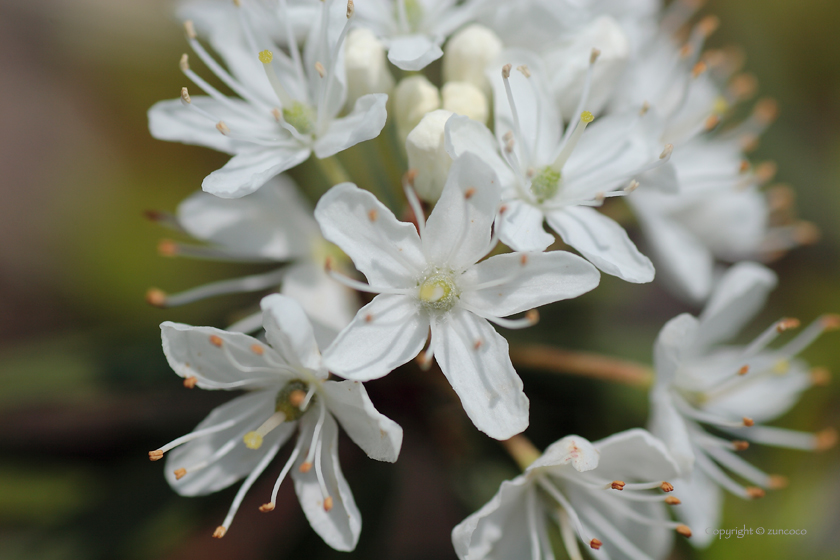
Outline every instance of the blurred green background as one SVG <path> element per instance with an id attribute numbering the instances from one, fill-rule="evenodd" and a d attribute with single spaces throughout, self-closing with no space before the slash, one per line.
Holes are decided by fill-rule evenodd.
<path id="1" fill-rule="evenodd" d="M 219 541 L 208 537 L 224 515 L 235 488 L 204 498 L 180 498 L 164 482 L 161 463 L 149 464 L 145 452 L 191 429 L 210 409 L 230 396 L 183 389 L 160 352 L 158 324 L 164 320 L 221 325 L 252 298 L 229 298 L 167 311 L 150 308 L 142 297 L 151 284 L 174 291 L 241 272 L 237 267 L 161 258 L 154 248 L 166 232 L 143 218 L 144 209 L 172 209 L 227 157 L 209 150 L 152 140 L 146 129 L 146 109 L 158 100 L 175 97 L 185 81 L 176 64 L 186 46 L 168 0 L 0 0 L 0 190 L 0 498 L 0 560 L 179 558 L 341 558 L 418 559 L 455 558 L 448 539 L 451 527 L 484 501 L 515 469 L 496 444 L 477 434 L 445 391 L 417 372 L 370 384 L 373 401 L 407 430 L 401 459 L 395 466 L 373 463 L 343 439 L 342 462 L 365 520 L 359 549 L 351 555 L 331 551 L 310 531 L 287 482 L 277 511 L 269 515 L 255 512 L 273 479 L 256 484 L 227 537 Z M 712 45 L 740 44 L 748 56 L 747 68 L 759 77 L 762 93 L 779 99 L 781 119 L 764 135 L 755 157 L 779 162 L 779 180 L 795 186 L 801 216 L 820 225 L 824 237 L 818 245 L 798 249 L 773 265 L 782 280 L 754 333 L 784 314 L 809 321 L 824 311 L 840 311 L 840 189 L 840 3 L 821 0 L 711 0 L 705 10 L 723 19 Z M 673 558 L 837 558 L 840 542 L 840 470 L 837 449 L 818 454 L 753 447 L 746 456 L 761 467 L 791 477 L 791 486 L 754 503 L 728 498 L 724 527 L 807 529 L 807 536 L 767 536 L 725 540 L 698 554 L 682 542 Z M 648 361 L 655 333 L 667 319 L 686 309 L 655 286 L 633 286 L 605 277 L 601 289 L 580 299 L 548 309 L 538 335 L 547 342 Z M 541 447 L 571 432 L 593 439 L 646 422 L 646 396 L 642 391 L 589 380 L 522 372 L 532 404 L 530 437 Z M 775 424 L 810 431 L 840 424 L 840 384 L 808 391 L 799 406 Z M 804 353 L 809 362 L 840 372 L 838 334 L 828 334 Z"/>

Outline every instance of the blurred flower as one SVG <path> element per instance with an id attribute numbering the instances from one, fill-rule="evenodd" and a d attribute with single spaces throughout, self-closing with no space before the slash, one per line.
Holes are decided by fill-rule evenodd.
<path id="1" fill-rule="evenodd" d="M 232 98 L 221 93 L 191 70 L 186 54 L 181 61 L 182 72 L 209 95 L 192 97 L 184 87 L 180 100 L 161 101 L 149 110 L 149 124 L 152 135 L 156 138 L 206 146 L 235 155 L 226 165 L 206 177 L 202 185 L 203 190 L 224 198 L 236 198 L 253 192 L 272 177 L 303 162 L 314 152 L 317 158 L 324 159 L 379 134 L 385 124 L 387 94 L 370 94 L 359 97 L 348 116 L 336 118 L 344 105 L 347 93 L 343 43 L 353 14 L 352 2 L 340 16 L 333 7 L 342 7 L 332 0 L 322 2 L 321 17 L 311 26 L 302 58 L 295 41 L 290 42 L 290 56 L 278 48 L 272 38 L 242 21 L 242 28 L 217 42 L 216 48 L 226 62 L 230 73 L 215 61 L 198 41 L 191 21 L 186 24 L 187 38 L 193 50 L 218 78 L 240 97 Z"/>
<path id="2" fill-rule="evenodd" d="M 456 552 L 462 560 L 554 559 L 546 525 L 547 518 L 558 525 L 564 546 L 571 559 L 582 559 L 576 538 L 592 549 L 603 549 L 597 557 L 638 560 L 666 558 L 671 549 L 674 529 L 685 536 L 692 536 L 689 527 L 669 521 L 666 504 L 679 504 L 681 500 L 649 490 L 661 489 L 668 493 L 674 489 L 668 481 L 677 475 L 677 468 L 664 445 L 644 430 L 636 429 L 616 434 L 593 444 L 579 436 L 568 436 L 554 443 L 519 476 L 511 481 L 505 481 L 492 500 L 453 529 L 452 538 Z"/>
<path id="3" fill-rule="evenodd" d="M 326 238 L 344 250 L 371 285 L 334 275 L 351 287 L 379 294 L 357 313 L 353 321 L 324 353 L 328 369 L 348 379 L 365 380 L 379 378 L 418 355 L 431 334 L 431 341 L 422 361 L 428 365 L 434 356 L 476 427 L 496 439 L 505 439 L 524 430 L 528 423 L 528 400 L 522 390 L 522 383 L 509 360 L 507 341 L 491 327 L 489 321 L 507 328 L 528 327 L 536 322 L 536 312 L 530 312 L 524 319 L 512 320 L 502 318 L 555 301 L 576 297 L 598 286 L 599 272 L 583 259 L 565 252 L 503 254 L 476 264 L 494 249 L 498 238 L 490 233 L 499 203 L 499 185 L 495 174 L 477 156 L 466 154 L 454 162 L 442 195 L 426 224 L 414 191 L 406 189 L 418 221 L 419 235 L 413 224 L 402 223 L 372 195 L 349 183 L 336 186 L 321 198 L 314 213 Z"/>
<path id="4" fill-rule="evenodd" d="M 267 513 L 275 508 L 278 489 L 290 471 L 300 503 L 313 529 L 335 550 L 354 550 L 361 530 L 361 517 L 339 466 L 337 420 L 355 443 L 373 459 L 395 462 L 402 443 L 402 428 L 375 410 L 362 384 L 354 381 L 329 381 L 308 319 L 294 299 L 273 294 L 262 301 L 267 344 L 244 334 L 167 322 L 161 325 L 163 348 L 170 365 L 189 387 L 197 386 L 210 390 L 248 390 L 252 391 L 217 408 L 192 432 L 148 454 L 155 461 L 171 450 L 166 461 L 166 479 L 179 494 L 190 496 L 207 494 L 224 488 L 248 475 L 223 522 L 212 536 L 223 538 L 248 490 L 296 429 L 300 430 L 297 442 L 274 486 L 270 500 L 259 509 Z"/>
<path id="5" fill-rule="evenodd" d="M 795 405 L 801 393 L 819 379 L 797 355 L 826 330 L 840 328 L 840 318 L 832 315 L 821 317 L 790 342 L 776 349 L 768 346 L 779 334 L 799 325 L 795 319 L 784 319 L 772 325 L 747 346 L 720 346 L 735 335 L 762 307 L 769 292 L 776 285 L 776 277 L 771 271 L 755 263 L 743 262 L 732 267 L 720 281 L 699 319 L 685 313 L 669 321 L 659 334 L 654 350 L 656 381 L 651 393 L 650 431 L 666 443 L 679 467 L 687 502 L 679 511 L 679 516 L 697 527 L 718 527 L 722 504 L 721 487 L 742 498 L 756 498 L 764 495 L 763 489 L 778 488 L 784 483 L 782 477 L 768 475 L 737 456 L 734 452 L 746 449 L 749 441 L 781 447 L 816 450 L 832 444 L 837 436 L 832 429 L 817 435 L 758 425 L 778 417 Z M 703 423 L 740 439 L 732 441 L 712 435 L 703 428 Z M 757 486 L 745 488 L 728 476 L 721 466 Z M 702 535 L 697 543 L 707 544 L 710 536 Z"/>

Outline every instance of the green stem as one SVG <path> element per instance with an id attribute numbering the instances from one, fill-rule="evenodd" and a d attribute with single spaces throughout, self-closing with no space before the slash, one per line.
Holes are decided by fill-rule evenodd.
<path id="1" fill-rule="evenodd" d="M 344 167 L 335 155 L 322 159 L 314 158 L 317 163 L 322 174 L 327 180 L 331 187 L 344 182 L 350 182 L 351 178 Z"/>
<path id="2" fill-rule="evenodd" d="M 526 436 L 519 434 L 507 440 L 500 442 L 509 454 L 523 471 L 542 455 L 540 452 Z"/>

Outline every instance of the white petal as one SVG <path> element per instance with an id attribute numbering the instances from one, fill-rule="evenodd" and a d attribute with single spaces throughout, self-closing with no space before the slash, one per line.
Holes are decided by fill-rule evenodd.
<path id="1" fill-rule="evenodd" d="M 205 389 L 214 389 L 219 384 L 236 383 L 235 389 L 249 389 L 265 387 L 274 384 L 282 383 L 285 378 L 279 371 L 270 367 L 264 354 L 268 353 L 275 361 L 283 362 L 282 358 L 264 344 L 245 334 L 225 331 L 211 327 L 194 327 L 178 323 L 164 322 L 161 326 L 163 350 L 170 365 L 177 374 L 184 378 L 196 377 L 198 386 Z M 259 347 L 261 354 L 254 352 L 253 347 Z"/>
<path id="2" fill-rule="evenodd" d="M 455 160 L 466 152 L 472 152 L 481 158 L 499 177 L 501 188 L 514 185 L 516 178 L 513 172 L 501 156 L 499 152 L 499 146 L 497 140 L 486 126 L 468 117 L 460 115 L 454 115 L 447 120 L 445 130 L 445 144 L 447 153 Z"/>
<path id="3" fill-rule="evenodd" d="M 694 453 L 691 446 L 691 442 L 685 422 L 672 403 L 667 391 L 654 389 L 651 394 L 651 406 L 648 426 L 651 433 L 664 442 L 680 471 L 681 477 L 689 476 L 694 468 Z"/>
<path id="4" fill-rule="evenodd" d="M 281 288 L 281 293 L 298 301 L 311 321 L 313 332 L 319 348 L 326 348 L 333 342 L 341 330 L 351 322 L 360 305 L 359 299 L 356 292 L 330 278 L 320 266 L 310 262 L 306 262 L 288 267 Z"/>
<path id="5" fill-rule="evenodd" d="M 290 297 L 279 294 L 272 294 L 262 299 L 260 305 L 263 312 L 263 323 L 266 333 L 266 338 L 273 348 L 285 358 L 289 363 L 302 365 L 306 368 L 327 377 L 328 373 L 322 367 L 320 353 L 308 318 L 300 304 Z"/>
<path id="6" fill-rule="evenodd" d="M 295 465 L 291 470 L 296 492 L 302 508 L 312 527 L 330 547 L 340 551 L 350 551 L 355 548 L 361 529 L 361 516 L 354 501 L 352 493 L 341 471 L 338 453 L 338 427 L 331 414 L 327 413 L 321 431 L 322 444 L 321 467 L 329 495 L 333 500 L 333 507 L 328 513 L 323 506 L 323 498 L 314 467 L 306 473 L 300 472 L 299 465 L 305 460 L 302 453 Z M 300 437 L 307 439 L 301 449 L 308 449 L 318 416 L 314 406 L 311 411 L 300 420 Z"/>
<path id="7" fill-rule="evenodd" d="M 680 366 L 694 347 L 697 338 L 698 322 L 693 316 L 685 313 L 670 320 L 661 330 L 654 345 L 654 364 L 656 372 L 655 383 L 657 387 L 668 387 L 674 383 L 674 378 Z"/>
<path id="8" fill-rule="evenodd" d="M 542 210 L 530 204 L 516 200 L 512 200 L 505 203 L 506 211 L 501 215 L 497 224 L 501 241 L 516 251 L 545 251 L 555 240 L 554 236 L 544 230 L 543 224 L 545 217 Z"/>
<path id="9" fill-rule="evenodd" d="M 655 271 L 649 259 L 640 253 L 623 228 L 613 220 L 591 208 L 581 207 L 567 207 L 562 210 L 549 213 L 546 218 L 550 226 L 559 233 L 563 240 L 603 271 L 629 282 L 638 283 L 645 283 L 653 280 Z"/>
<path id="10" fill-rule="evenodd" d="M 340 382 L 326 381 L 321 386 L 322 394 L 326 395 L 329 410 L 354 442 L 371 458 L 380 461 L 395 462 L 399 455 L 403 437 L 403 430 L 399 425 L 376 410 L 361 382 L 348 380 Z"/>
<path id="11" fill-rule="evenodd" d="M 706 548 L 718 537 L 713 532 L 720 527 L 723 509 L 723 490 L 699 469 L 696 469 L 690 478 L 674 481 L 675 491 L 683 503 L 675 508 L 675 512 L 680 520 L 694 530 L 690 542 L 695 548 Z"/>
<path id="12" fill-rule="evenodd" d="M 748 262 L 743 262 L 732 266 L 716 285 L 708 303 L 700 317 L 699 339 L 698 346 L 705 347 L 731 339 L 740 332 L 744 325 L 758 313 L 766 301 L 769 292 L 775 288 L 777 281 L 775 273 L 760 264 Z"/>
<path id="13" fill-rule="evenodd" d="M 532 486 L 524 476 L 520 476 L 511 481 L 504 481 L 495 496 L 478 511 L 471 515 L 455 527 L 452 532 L 452 540 L 456 553 L 461 560 L 504 560 L 532 558 L 531 543 L 527 523 L 526 494 Z M 541 518 L 537 522 L 545 522 Z"/>
<path id="14" fill-rule="evenodd" d="M 439 320 L 432 323 L 432 343 L 435 349 L 435 356 L 441 369 L 458 395 L 466 412 L 477 428 L 495 439 L 504 440 L 525 430 L 528 425 L 529 402 L 523 391 L 523 385 L 509 358 L 507 341 L 493 329 L 487 321 L 470 313 L 456 308 Z"/>
<path id="15" fill-rule="evenodd" d="M 671 482 L 679 476 L 679 468 L 671 456 L 664 443 L 645 430 L 637 428 L 624 431 L 593 443 L 600 453 L 600 462 L 596 473 L 599 477 L 611 480 L 620 480 L 642 482 L 658 481 L 658 480 Z"/>
<path id="16" fill-rule="evenodd" d="M 667 218 L 639 210 L 639 204 L 634 204 L 638 211 L 639 219 L 647 241 L 650 246 L 656 267 L 661 279 L 665 281 L 681 296 L 695 302 L 705 301 L 711 290 L 714 259 L 710 251 L 694 236 L 680 225 Z"/>
<path id="17" fill-rule="evenodd" d="M 386 105 L 388 97 L 386 94 L 367 94 L 357 100 L 352 111 L 346 116 L 332 121 L 326 131 L 314 144 L 314 150 L 317 157 L 323 159 L 345 150 L 357 144 L 377 137 L 384 126 L 387 118 Z"/>
<path id="18" fill-rule="evenodd" d="M 305 161 L 310 156 L 310 150 L 299 146 L 289 147 L 256 147 L 241 151 L 227 162 L 223 167 L 207 176 L 201 185 L 204 191 L 222 198 L 237 198 L 252 193 L 258 189 L 273 177 Z"/>
<path id="19" fill-rule="evenodd" d="M 365 381 L 382 377 L 414 358 L 422 350 L 428 335 L 429 319 L 420 312 L 415 298 L 409 296 L 380 294 L 358 312 L 352 323 L 341 332 L 333 344 L 323 354 L 324 365 L 331 371 L 344 378 Z"/>
<path id="20" fill-rule="evenodd" d="M 556 467 L 570 465 L 579 472 L 586 472 L 598 467 L 600 459 L 600 451 L 586 439 L 576 435 L 569 435 L 550 445 L 544 452 L 527 470 L 530 470 L 547 467 Z"/>
<path id="21" fill-rule="evenodd" d="M 267 390 L 240 396 L 214 409 L 194 430 L 205 429 L 239 418 L 235 425 L 226 429 L 191 441 L 174 449 L 167 454 L 165 465 L 165 476 L 170 485 L 181 495 L 192 496 L 208 494 L 223 489 L 249 474 L 276 442 L 288 440 L 295 428 L 297 423 L 284 423 L 267 434 L 259 450 L 248 449 L 242 440 L 245 433 L 255 429 L 274 413 L 276 390 Z M 189 470 L 209 458 L 229 441 L 236 441 L 235 447 L 220 459 L 199 470 Z M 188 469 L 188 473 L 181 480 L 176 480 L 174 471 L 181 468 Z"/>
<path id="22" fill-rule="evenodd" d="M 479 260 L 488 252 L 492 226 L 500 198 L 498 179 L 490 168 L 477 155 L 466 153 L 453 162 L 447 181 L 440 198 L 426 225 L 425 235 L 422 240 L 424 253 L 429 263 L 441 267 L 448 267 L 455 271 L 462 271 Z"/>
<path id="23" fill-rule="evenodd" d="M 462 287 L 461 302 L 481 315 L 491 317 L 503 317 L 553 302 L 576 297 L 597 287 L 601 277 L 596 268 L 582 258 L 564 251 L 555 251 L 546 253 L 512 253 L 494 256 L 476 265 L 464 274 L 460 283 Z M 506 279 L 503 284 L 476 290 L 481 284 Z"/>
<path id="24" fill-rule="evenodd" d="M 312 238 L 320 235 L 317 224 L 312 217 L 311 208 L 305 201 L 290 178 L 281 175 L 270 180 L 254 193 L 235 200 L 226 200 L 200 191 L 195 193 L 180 204 L 177 211 L 179 224 L 195 238 L 215 243 L 237 254 L 248 256 L 285 260 L 302 257 L 310 254 Z"/>
<path id="25" fill-rule="evenodd" d="M 420 71 L 433 61 L 441 57 L 444 54 L 439 45 L 434 42 L 424 35 L 409 35 L 394 38 L 390 41 L 388 53 L 388 59 L 396 66 L 402 70 L 411 71 Z"/>
<path id="26" fill-rule="evenodd" d="M 364 274 L 370 283 L 380 287 L 393 287 L 408 288 L 414 286 L 417 278 L 426 265 L 417 231 L 412 224 L 398 221 L 390 210 L 378 201 L 374 195 L 348 182 L 335 186 L 322 196 L 316 207 L 315 216 L 325 238 L 339 246 L 352 260 L 357 269 Z"/>

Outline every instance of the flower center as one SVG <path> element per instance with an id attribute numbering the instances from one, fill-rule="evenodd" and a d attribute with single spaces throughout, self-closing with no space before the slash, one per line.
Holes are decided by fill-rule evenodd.
<path id="1" fill-rule="evenodd" d="M 300 407 L 304 401 L 309 390 L 308 384 L 301 380 L 296 379 L 289 382 L 279 391 L 276 400 L 275 411 L 284 413 L 286 417 L 286 421 L 297 421 L 304 412 Z M 311 401 L 315 402 L 316 396 L 313 396 Z"/>
<path id="2" fill-rule="evenodd" d="M 451 273 L 436 271 L 428 276 L 419 286 L 418 293 L 418 297 L 421 303 L 427 310 L 442 311 L 448 311 L 454 306 L 459 296 L 456 285 L 452 277 Z"/>
<path id="3" fill-rule="evenodd" d="M 297 130 L 300 134 L 304 135 L 311 134 L 314 130 L 314 111 L 308 106 L 298 101 L 294 101 L 290 107 L 284 107 L 282 111 L 284 120 Z"/>
<path id="4" fill-rule="evenodd" d="M 547 200 L 553 198 L 557 193 L 559 189 L 561 177 L 561 172 L 557 171 L 550 166 L 546 166 L 543 170 L 538 173 L 532 180 L 530 189 L 536 198 L 538 203 L 542 203 Z"/>

